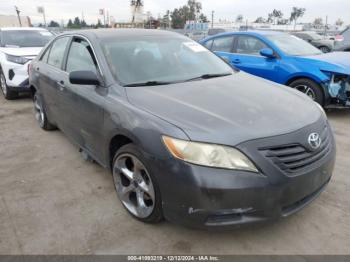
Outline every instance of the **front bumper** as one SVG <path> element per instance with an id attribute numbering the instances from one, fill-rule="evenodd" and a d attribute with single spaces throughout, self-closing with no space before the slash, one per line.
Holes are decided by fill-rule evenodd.
<path id="1" fill-rule="evenodd" d="M 331 146 L 328 153 L 319 161 L 311 166 L 305 171 L 293 175 L 287 174 L 271 163 L 257 151 L 253 150 L 259 140 L 247 142 L 237 147 L 252 158 L 261 170 L 260 174 L 241 171 L 235 171 L 197 166 L 174 160 L 162 161 L 157 163 L 154 170 L 161 189 L 164 216 L 169 220 L 186 226 L 203 228 L 226 227 L 261 222 L 286 217 L 300 210 L 312 201 L 325 189 L 331 178 L 335 162 L 335 145 L 333 135 L 330 131 Z M 316 130 L 312 127 L 287 135 L 289 137 L 300 136 L 300 132 L 310 134 L 310 130 Z M 285 140 L 284 136 L 269 139 Z"/>
<path id="2" fill-rule="evenodd" d="M 9 90 L 17 92 L 29 92 L 30 90 L 29 85 L 28 66 L 30 62 L 27 62 L 27 63 L 23 65 L 10 62 L 6 61 L 0 66 L 2 66 L 2 70 L 6 79 L 6 81 Z"/>

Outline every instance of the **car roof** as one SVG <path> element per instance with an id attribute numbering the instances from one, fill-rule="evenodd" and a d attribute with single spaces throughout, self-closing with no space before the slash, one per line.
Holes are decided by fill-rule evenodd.
<path id="1" fill-rule="evenodd" d="M 258 31 L 250 30 L 248 31 L 232 31 L 218 34 L 214 36 L 209 37 L 212 38 L 214 38 L 218 36 L 222 36 L 237 35 L 245 35 L 258 36 L 262 36 L 279 35 L 283 35 L 287 33 L 276 31 Z"/>
<path id="2" fill-rule="evenodd" d="M 94 37 L 102 39 L 110 38 L 115 37 L 130 37 L 151 36 L 176 36 L 178 37 L 183 35 L 169 31 L 162 30 L 148 29 L 90 29 L 88 30 L 71 31 L 60 34 L 62 35 L 80 35 L 88 37 Z"/>
<path id="3" fill-rule="evenodd" d="M 48 31 L 44 28 L 32 27 L 3 27 L 1 28 L 0 29 L 2 31 L 16 31 L 20 30 L 31 31 Z"/>

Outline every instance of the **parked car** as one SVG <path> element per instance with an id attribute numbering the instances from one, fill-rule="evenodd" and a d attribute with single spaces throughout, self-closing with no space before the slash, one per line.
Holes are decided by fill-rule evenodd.
<path id="1" fill-rule="evenodd" d="M 222 28 L 210 28 L 208 31 L 208 36 L 212 36 L 217 34 L 226 32 L 226 29 Z"/>
<path id="2" fill-rule="evenodd" d="M 0 86 L 3 94 L 6 99 L 13 99 L 21 92 L 29 92 L 28 71 L 28 64 L 53 37 L 53 35 L 45 29 L 28 27 L 29 28 L 22 27 L 18 28 L 12 27 L 14 28 L 0 28 Z"/>
<path id="3" fill-rule="evenodd" d="M 202 31 L 195 31 L 193 32 L 188 32 L 184 35 L 186 36 L 197 42 L 203 39 L 207 36 L 206 32 Z"/>
<path id="4" fill-rule="evenodd" d="M 350 50 L 350 27 L 348 27 L 342 32 L 338 35 L 336 37 L 335 47 L 335 51 L 342 51 L 349 52 Z"/>
<path id="5" fill-rule="evenodd" d="M 30 84 L 33 92 L 36 115 L 40 127 L 47 130 L 58 127 L 81 148 L 84 153 L 112 172 L 117 195 L 125 208 L 132 216 L 144 222 L 157 223 L 164 217 L 171 221 L 195 227 L 216 227 L 259 222 L 288 216 L 303 208 L 319 195 L 330 181 L 335 159 L 335 146 L 333 134 L 322 108 L 301 93 L 233 69 L 206 48 L 184 36 L 167 31 L 134 29 L 120 29 L 71 32 L 56 37 L 30 65 Z"/>
<path id="6" fill-rule="evenodd" d="M 325 38 L 313 31 L 302 31 L 300 32 L 293 32 L 292 34 L 308 42 L 314 46 L 319 49 L 324 53 L 328 53 L 332 51 L 334 47 L 334 41 L 329 39 L 325 39 Z"/>
<path id="7" fill-rule="evenodd" d="M 282 84 L 289 86 L 303 92 L 322 106 L 327 106 L 331 104 L 335 104 L 345 106 L 350 106 L 350 54 L 346 53 L 332 53 L 324 54 L 319 50 L 313 46 L 297 37 L 285 33 L 268 31 L 252 31 L 248 32 L 231 32 L 204 39 L 201 43 L 206 47 L 220 56 L 233 66 L 251 74 Z"/>

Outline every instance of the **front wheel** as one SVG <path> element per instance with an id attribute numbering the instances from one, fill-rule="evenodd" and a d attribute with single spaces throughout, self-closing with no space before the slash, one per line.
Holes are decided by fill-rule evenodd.
<path id="1" fill-rule="evenodd" d="M 162 212 L 160 191 L 156 179 L 151 173 L 151 169 L 147 167 L 146 160 L 143 156 L 142 152 L 133 144 L 127 144 L 119 149 L 114 157 L 113 166 L 113 176 L 115 187 L 118 197 L 128 212 L 135 218 L 143 222 L 150 223 L 156 223 L 161 221 L 163 217 Z"/>
<path id="2" fill-rule="evenodd" d="M 0 84 L 1 90 L 6 100 L 11 100 L 17 97 L 18 95 L 17 93 L 10 90 L 9 89 L 6 82 L 6 79 L 2 71 L 0 69 Z"/>
<path id="3" fill-rule="evenodd" d="M 304 78 L 296 80 L 289 84 L 289 86 L 305 94 L 313 100 L 318 103 L 322 106 L 324 106 L 324 102 L 325 100 L 323 92 L 321 88 L 318 84 L 311 80 L 309 79 Z"/>

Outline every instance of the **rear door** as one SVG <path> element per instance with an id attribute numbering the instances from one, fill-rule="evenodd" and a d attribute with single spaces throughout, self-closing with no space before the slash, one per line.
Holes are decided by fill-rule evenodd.
<path id="1" fill-rule="evenodd" d="M 65 73 L 61 79 L 65 89 L 61 90 L 62 102 L 60 105 L 60 110 L 66 117 L 66 122 L 67 131 L 72 138 L 83 148 L 89 152 L 97 160 L 102 156 L 101 143 L 103 136 L 103 121 L 104 113 L 103 106 L 107 89 L 100 86 L 76 85 L 69 82 L 69 73 L 76 71 L 90 71 L 98 75 L 102 75 L 99 68 L 98 63 L 91 44 L 85 39 L 81 37 L 73 37 L 67 56 L 65 68 Z"/>
<path id="2" fill-rule="evenodd" d="M 62 69 L 63 62 L 64 58 L 67 48 L 70 37 L 66 36 L 67 37 L 61 37 L 55 40 L 51 45 L 45 52 L 39 61 L 36 65 L 34 69 L 35 73 L 40 75 L 39 80 L 40 91 L 44 98 L 44 101 L 47 112 L 51 119 L 53 119 L 60 128 L 64 120 L 62 115 L 59 111 L 60 97 L 60 89 L 61 87 L 59 82 L 62 77 L 65 73 Z"/>
<path id="3" fill-rule="evenodd" d="M 206 47 L 224 59 L 232 65 L 233 65 L 233 63 L 234 57 L 232 53 L 233 49 L 234 39 L 235 39 L 233 35 L 229 35 L 225 36 L 220 36 L 211 40 L 208 41 L 205 45 Z"/>
<path id="4" fill-rule="evenodd" d="M 239 35 L 236 39 L 232 57 L 233 57 L 232 62 L 236 67 L 248 73 L 274 81 L 278 81 L 279 77 L 278 75 L 279 59 L 275 58 L 270 58 L 264 57 L 260 55 L 260 51 L 265 48 L 271 48 L 261 40 L 253 36 L 243 35 Z"/>

